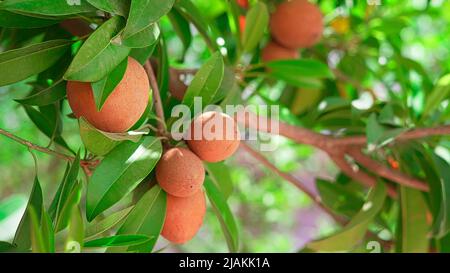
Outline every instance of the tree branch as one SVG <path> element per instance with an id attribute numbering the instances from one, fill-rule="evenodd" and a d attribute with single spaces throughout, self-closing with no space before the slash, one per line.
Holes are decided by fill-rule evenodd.
<path id="1" fill-rule="evenodd" d="M 51 155 L 55 156 L 64 160 L 72 162 L 76 159 L 73 156 L 67 155 L 54 150 L 49 149 L 33 143 L 15 135 L 5 130 L 0 128 L 0 134 L 5 136 L 13 140 L 18 143 L 23 145 L 29 148 L 30 149 L 42 152 Z"/>
<path id="2" fill-rule="evenodd" d="M 154 72 L 149 60 L 144 64 L 144 65 L 150 84 L 153 94 L 153 98 L 155 109 L 156 114 L 158 117 L 157 125 L 158 124 L 159 135 L 164 136 L 166 135 L 166 127 L 163 107 L 162 104 L 159 88 L 157 82 Z"/>
<path id="3" fill-rule="evenodd" d="M 402 185 L 413 188 L 423 191 L 429 191 L 429 186 L 424 182 L 418 179 L 414 178 L 392 169 L 378 162 L 363 154 L 360 150 L 356 148 L 351 148 L 348 153 L 356 161 L 369 170 L 383 177 Z"/>
<path id="4" fill-rule="evenodd" d="M 343 225 L 346 224 L 347 221 L 338 215 L 337 215 L 331 210 L 323 204 L 320 196 L 314 193 L 304 186 L 304 184 L 296 178 L 290 174 L 281 171 L 261 154 L 250 147 L 245 141 L 241 141 L 240 147 L 257 160 L 262 164 L 287 181 L 310 197 L 311 200 L 329 215 L 337 222 Z"/>

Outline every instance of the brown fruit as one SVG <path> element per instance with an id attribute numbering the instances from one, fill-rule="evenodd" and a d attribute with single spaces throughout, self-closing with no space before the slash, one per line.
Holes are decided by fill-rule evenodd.
<path id="1" fill-rule="evenodd" d="M 291 1 L 287 1 L 277 6 L 276 11 L 271 15 L 270 28 L 272 37 L 280 44 L 286 47 L 294 49 L 297 48 L 306 48 L 315 45 L 321 38 L 323 30 L 323 20 L 322 15 L 318 7 L 310 3 L 306 0 L 295 0 Z"/>
<path id="2" fill-rule="evenodd" d="M 169 86 L 168 88 L 171 95 L 175 98 L 180 101 L 182 101 L 187 89 L 187 85 L 179 78 L 179 74 L 177 73 L 175 69 L 171 68 L 169 70 Z"/>
<path id="3" fill-rule="evenodd" d="M 142 66 L 133 58 L 129 57 L 126 71 L 122 80 L 108 97 L 101 110 L 97 111 L 92 89 L 90 83 L 71 81 L 67 82 L 67 96 L 69 104 L 74 113 L 77 118 L 83 117 L 99 130 L 110 132 L 125 132 L 137 122 L 144 112 L 148 104 L 150 87 L 146 73 Z"/>
<path id="4" fill-rule="evenodd" d="M 299 58 L 299 54 L 297 50 L 288 48 L 286 48 L 273 41 L 270 41 L 263 49 L 261 55 L 261 57 L 264 62 L 268 62 L 278 60 L 295 59 Z"/>
<path id="5" fill-rule="evenodd" d="M 186 197 L 191 196 L 197 192 L 202 187 L 205 176 L 205 172 L 202 161 L 193 153 L 189 149 L 183 148 L 172 148 L 166 152 L 158 163 L 156 169 L 156 178 L 160 186 L 169 194 L 179 197 Z"/>
<path id="6" fill-rule="evenodd" d="M 200 189 L 192 196 L 183 198 L 181 197 L 177 197 L 167 194 L 167 201 L 166 216 L 162 232 L 162 236 L 173 243 L 180 244 L 184 243 L 192 239 L 201 227 L 206 210 L 206 204 L 205 195 L 202 189 Z"/>
<path id="7" fill-rule="evenodd" d="M 193 120 L 187 134 L 187 143 L 190 149 L 201 159 L 208 162 L 216 162 L 221 161 L 231 156 L 238 149 L 240 142 L 240 136 L 239 129 L 235 121 L 229 116 L 225 114 L 217 112 L 205 112 Z"/>

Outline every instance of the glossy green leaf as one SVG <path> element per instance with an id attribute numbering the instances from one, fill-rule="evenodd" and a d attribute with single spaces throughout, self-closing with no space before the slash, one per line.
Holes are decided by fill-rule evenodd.
<path id="1" fill-rule="evenodd" d="M 327 65 L 319 61 L 311 59 L 298 59 L 294 60 L 281 60 L 273 61 L 266 63 L 266 67 L 269 68 L 271 74 L 281 75 L 286 74 L 293 78 L 295 77 L 310 78 L 320 79 L 329 78 L 334 78 L 333 72 L 329 69 Z"/>
<path id="2" fill-rule="evenodd" d="M 41 230 L 40 224 L 41 216 L 36 213 L 36 210 L 32 205 L 27 211 L 29 219 L 30 219 L 30 230 L 31 248 L 33 253 L 48 253 L 49 249 L 47 248 L 47 244 L 45 241 L 45 239 Z"/>
<path id="3" fill-rule="evenodd" d="M 79 182 L 78 183 L 74 185 L 73 189 L 71 190 L 59 212 L 58 210 L 57 218 L 55 218 L 55 232 L 58 232 L 64 229 L 69 225 L 71 217 L 72 217 L 73 209 L 75 206 L 76 208 L 79 203 L 81 198 L 82 190 L 82 184 L 83 183 Z"/>
<path id="4" fill-rule="evenodd" d="M 130 51 L 130 48 L 115 44 L 113 41 L 114 37 L 122 30 L 125 23 L 123 18 L 118 16 L 114 16 L 102 25 L 92 33 L 82 46 L 74 58 L 64 76 L 65 80 L 71 80 L 87 82 L 95 82 L 101 80 L 114 70 L 128 55 Z"/>
<path id="5" fill-rule="evenodd" d="M 154 187 L 144 194 L 127 217 L 125 221 L 117 232 L 117 235 L 136 234 L 142 234 L 148 236 L 150 240 L 142 244 L 128 248 L 127 251 L 132 252 L 143 252 L 147 253 L 151 252 L 162 230 L 166 212 L 166 194 L 157 184 Z M 127 249 L 116 249 L 115 251 L 124 251 Z"/>
<path id="6" fill-rule="evenodd" d="M 262 39 L 264 35 L 265 30 L 269 22 L 269 13 L 266 5 L 262 2 L 256 2 L 256 4 L 251 7 L 246 16 L 246 23 L 244 32 L 243 37 L 243 48 L 245 52 L 250 52 L 259 44 Z"/>
<path id="7" fill-rule="evenodd" d="M 125 46 L 131 48 L 142 48 L 147 47 L 153 44 L 155 44 L 160 34 L 160 30 L 157 24 L 155 23 L 149 25 L 149 26 L 134 34 L 121 41 L 123 46 Z"/>
<path id="8" fill-rule="evenodd" d="M 105 77 L 99 81 L 91 83 L 94 98 L 98 111 L 101 111 L 102 108 L 107 99 L 121 81 L 126 71 L 128 63 L 128 58 L 126 58 L 115 68 Z"/>
<path id="9" fill-rule="evenodd" d="M 43 199 L 42 190 L 39 181 L 37 177 L 35 178 L 33 186 L 27 206 L 23 215 L 20 222 L 13 241 L 19 251 L 24 251 L 28 250 L 31 246 L 31 237 L 30 239 L 31 232 L 30 228 L 32 224 L 29 212 L 33 206 L 36 216 L 40 218 L 36 221 L 40 221 L 41 210 L 43 205 Z"/>
<path id="10" fill-rule="evenodd" d="M 239 236 L 236 222 L 224 196 L 211 180 L 208 176 L 205 180 L 204 185 L 207 194 L 214 211 L 220 223 L 229 248 L 230 252 L 237 252 L 239 248 Z"/>
<path id="11" fill-rule="evenodd" d="M 32 0 L 4 0 L 0 5 L 0 9 L 6 9 L 4 10 L 23 12 L 33 14 L 43 15 L 50 16 L 57 16 L 77 14 L 81 13 L 94 12 L 96 9 L 84 0 L 38 0 L 40 1 Z"/>
<path id="12" fill-rule="evenodd" d="M 150 57 L 152 55 L 157 44 L 158 43 L 156 43 L 144 48 L 134 48 L 130 51 L 130 55 L 128 55 L 138 61 L 141 65 L 144 65 L 145 63 Z"/>
<path id="13" fill-rule="evenodd" d="M 0 53 L 0 71 L 8 71 L 8 73 L 2 73 L 2 77 L 0 77 L 0 87 L 26 79 L 31 76 L 39 73 L 47 69 L 57 62 L 60 57 L 68 50 L 73 42 L 65 40 L 53 40 L 27 46 L 22 48 L 7 51 Z"/>
<path id="14" fill-rule="evenodd" d="M 145 235 L 141 235 L 135 234 L 137 235 L 118 235 L 107 237 L 92 240 L 84 242 L 84 247 L 102 248 L 105 247 L 115 247 L 130 246 L 139 245 L 149 241 L 151 239 L 147 236 Z"/>
<path id="15" fill-rule="evenodd" d="M 103 160 L 94 172 L 88 185 L 87 196 L 86 214 L 88 221 L 92 221 L 96 216 L 116 203 L 133 190 L 153 169 L 161 156 L 162 148 L 160 140 L 153 137 L 146 137 L 143 141 L 136 143 L 127 141 L 122 143 L 113 149 Z"/>
<path id="16" fill-rule="evenodd" d="M 128 15 L 131 3 L 131 0 L 87 0 L 91 5 L 101 10 L 111 13 L 120 15 L 125 17 Z"/>
<path id="17" fill-rule="evenodd" d="M 366 233 L 368 226 L 381 209 L 384 203 L 386 196 L 386 187 L 382 182 L 378 182 L 376 187 L 371 190 L 367 198 L 367 200 L 361 209 L 343 229 L 335 234 L 323 239 L 311 242 L 306 247 L 315 251 L 324 252 L 341 252 L 350 251 L 360 243 Z"/>
<path id="18" fill-rule="evenodd" d="M 194 97 L 201 97 L 204 106 L 208 105 L 214 98 L 221 85 L 224 75 L 224 64 L 223 59 L 219 52 L 217 52 L 202 66 L 196 74 L 194 78 L 189 86 L 183 99 L 183 104 L 187 105 L 192 110 L 194 103 Z"/>
<path id="19" fill-rule="evenodd" d="M 43 106 L 47 105 L 52 104 L 63 99 L 66 95 L 66 83 L 63 81 L 59 81 L 51 86 L 40 91 L 35 94 L 26 97 L 21 99 L 15 99 L 18 103 L 34 106 Z"/>
<path id="20" fill-rule="evenodd" d="M 83 118 L 79 119 L 80 135 L 84 145 L 90 152 L 96 155 L 103 156 L 110 152 L 110 151 L 120 143 L 120 141 L 113 140 L 109 138 L 103 134 L 98 130 L 85 121 Z"/>
<path id="21" fill-rule="evenodd" d="M 216 163 L 207 163 L 205 162 L 204 164 L 209 176 L 211 180 L 218 188 L 223 195 L 226 201 L 231 194 L 232 194 L 233 190 L 233 186 L 231 177 L 230 173 L 230 169 L 226 164 L 222 162 Z"/>
<path id="22" fill-rule="evenodd" d="M 131 5 L 126 27 L 125 26 L 123 37 L 128 38 L 133 35 L 141 31 L 157 21 L 161 17 L 168 13 L 172 7 L 175 1 L 173 0 L 160 1 L 144 0 L 131 0 Z"/>
<path id="23" fill-rule="evenodd" d="M 400 189 L 401 215 L 401 253 L 421 253 L 428 252 L 429 242 L 428 238 L 429 226 L 427 222 L 427 205 L 420 191 L 402 186 Z"/>
<path id="24" fill-rule="evenodd" d="M 0 10 L 0 27 L 13 28 L 39 28 L 48 26 L 56 24 L 59 22 L 58 20 L 39 18 L 29 16 L 4 10 Z"/>
<path id="25" fill-rule="evenodd" d="M 41 222 L 41 230 L 45 245 L 48 252 L 53 253 L 55 252 L 55 233 L 53 228 L 52 221 L 49 215 L 45 209 L 43 207 L 42 211 Z"/>
<path id="26" fill-rule="evenodd" d="M 124 220 L 133 208 L 135 206 L 130 206 L 132 207 L 129 207 L 114 213 L 108 216 L 100 221 L 89 224 L 86 228 L 86 239 L 91 239 L 94 237 L 98 236 L 116 226 Z"/>

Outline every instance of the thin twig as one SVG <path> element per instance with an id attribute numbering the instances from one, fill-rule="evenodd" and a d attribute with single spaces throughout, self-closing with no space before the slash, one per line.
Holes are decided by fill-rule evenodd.
<path id="1" fill-rule="evenodd" d="M 0 134 L 5 136 L 13 140 L 18 143 L 22 144 L 30 149 L 42 152 L 47 154 L 52 155 L 70 162 L 74 161 L 75 158 L 73 156 L 67 155 L 51 149 L 43 147 L 39 145 L 33 143 L 15 135 L 5 130 L 0 128 Z"/>
<path id="2" fill-rule="evenodd" d="M 147 75 L 149 79 L 151 88 L 153 93 L 153 98 L 156 114 L 159 119 L 157 121 L 159 133 L 163 135 L 166 135 L 166 127 L 163 108 L 159 89 L 157 81 L 152 67 L 149 60 L 144 65 Z"/>

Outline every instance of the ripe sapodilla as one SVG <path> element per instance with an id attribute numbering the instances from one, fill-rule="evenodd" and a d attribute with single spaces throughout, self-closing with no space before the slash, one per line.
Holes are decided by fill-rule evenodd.
<path id="1" fill-rule="evenodd" d="M 202 161 L 193 153 L 189 149 L 183 148 L 173 148 L 166 151 L 158 163 L 156 169 L 156 178 L 160 186 L 169 194 L 179 197 L 186 197 L 191 196 L 197 192 L 202 187 L 205 177 L 205 170 Z"/>
<path id="2" fill-rule="evenodd" d="M 263 49 L 261 55 L 261 57 L 264 62 L 268 62 L 278 60 L 295 59 L 299 58 L 299 54 L 297 50 L 288 48 L 286 48 L 273 41 L 270 41 Z"/>
<path id="3" fill-rule="evenodd" d="M 201 159 L 208 162 L 216 162 L 221 161 L 229 157 L 238 149 L 240 142 L 240 136 L 239 129 L 235 121 L 229 116 L 222 113 L 212 111 L 210 112 L 206 112 L 193 119 L 186 135 L 186 141 L 190 149 Z"/>
<path id="4" fill-rule="evenodd" d="M 204 216 L 206 211 L 206 204 L 205 195 L 202 189 L 200 189 L 193 195 L 189 197 L 177 197 L 167 194 L 167 204 L 165 222 L 161 233 L 164 238 L 174 243 L 181 244 L 186 242 L 193 238 L 202 225 Z"/>
<path id="5" fill-rule="evenodd" d="M 123 78 L 106 100 L 101 110 L 97 110 L 91 85 L 92 83 L 71 81 L 67 82 L 67 96 L 69 104 L 74 113 L 77 118 L 83 117 L 99 130 L 110 132 L 125 132 L 135 124 L 145 111 L 148 103 L 150 86 L 146 73 L 142 66 L 133 58 L 129 57 L 126 71 Z"/>
<path id="6" fill-rule="evenodd" d="M 318 7 L 310 3 L 306 0 L 293 0 L 284 2 L 277 6 L 276 11 L 271 15 L 270 24 L 270 29 L 272 37 L 280 44 L 286 47 L 294 49 L 297 48 L 306 48 L 315 45 L 321 38 L 323 30 L 323 20 L 322 15 Z"/>

